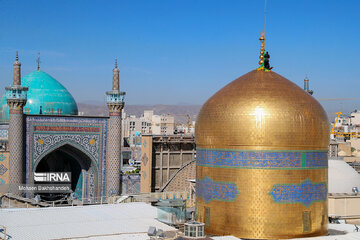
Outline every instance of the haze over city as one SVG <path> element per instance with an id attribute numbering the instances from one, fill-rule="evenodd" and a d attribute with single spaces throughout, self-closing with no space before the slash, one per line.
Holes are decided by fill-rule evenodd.
<path id="1" fill-rule="evenodd" d="M 77 102 L 104 104 L 104 93 L 110 86 L 114 58 L 118 58 L 120 73 L 120 88 L 127 92 L 126 101 L 128 105 L 141 104 L 172 104 L 201 105 L 216 91 L 234 79 L 257 67 L 259 46 L 258 40 L 263 24 L 263 12 L 262 1 L 184 1 L 0 1 L 0 43 L 0 78 L 3 85 L 10 85 L 12 78 L 12 63 L 17 49 L 22 61 L 23 76 L 36 69 L 37 52 L 41 52 L 41 68 L 59 80 L 73 95 Z M 340 111 L 348 112 L 357 108 L 360 104 L 357 94 L 360 84 L 358 80 L 357 67 L 356 41 L 359 37 L 358 1 L 312 1 L 308 0 L 299 2 L 279 0 L 268 5 L 267 49 L 271 56 L 271 63 L 275 71 L 291 80 L 302 87 L 304 77 L 308 75 L 315 98 L 356 98 L 352 100 L 320 101 L 328 112 Z M 1 87 L 0 95 L 5 91 Z"/>

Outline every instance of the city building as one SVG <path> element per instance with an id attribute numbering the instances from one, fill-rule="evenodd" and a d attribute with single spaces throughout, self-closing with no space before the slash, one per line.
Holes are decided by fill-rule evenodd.
<path id="1" fill-rule="evenodd" d="M 191 183 L 188 181 L 196 178 L 195 159 L 196 152 L 195 149 L 195 140 L 193 136 L 186 136 L 172 135 L 168 136 L 146 135 L 142 135 L 141 142 L 141 182 L 140 189 L 142 193 L 174 191 L 181 191 L 188 190 Z"/>
<path id="2" fill-rule="evenodd" d="M 153 115 L 152 118 L 152 131 L 151 133 L 155 135 L 172 135 L 174 134 L 175 126 L 174 116 L 168 115 L 162 114 L 164 115 Z"/>
<path id="3" fill-rule="evenodd" d="M 360 112 L 358 110 L 354 110 L 354 111 L 350 113 L 350 119 L 351 117 L 350 122 L 351 120 L 350 124 L 357 126 L 355 127 L 360 127 Z"/>
<path id="4" fill-rule="evenodd" d="M 344 140 L 349 140 L 353 138 L 360 138 L 360 113 L 356 110 L 352 112 L 351 111 L 350 115 L 344 115 L 344 114 L 340 112 L 336 113 L 337 115 L 334 120 L 334 123 L 332 123 L 333 132 L 332 133 L 332 139 L 336 138 L 340 139 L 344 138 L 344 134 L 346 135 Z M 335 135 L 337 134 L 338 136 Z"/>
<path id="5" fill-rule="evenodd" d="M 143 115 L 141 117 L 137 117 L 134 115 L 128 115 L 124 114 L 123 127 L 123 136 L 126 138 L 130 138 L 138 136 L 141 134 L 168 135 L 174 134 L 175 125 L 175 121 L 174 116 L 168 114 L 168 115 L 164 114 L 160 115 L 154 115 L 153 110 L 145 110 Z"/>
<path id="6" fill-rule="evenodd" d="M 132 138 L 140 135 L 141 134 L 148 134 L 152 132 L 152 119 L 145 118 L 144 116 L 138 117 L 134 115 L 127 115 L 125 112 L 123 120 L 123 136 L 126 138 Z"/>
<path id="7" fill-rule="evenodd" d="M 122 110 L 124 106 L 124 92 L 119 91 L 119 70 L 116 62 L 113 71 L 112 91 L 106 92 L 106 100 L 109 111 L 109 117 L 78 116 L 78 109 L 75 100 L 63 85 L 48 74 L 40 70 L 40 65 L 36 70 L 21 78 L 21 65 L 16 54 L 16 60 L 14 64 L 14 72 L 13 85 L 6 88 L 6 94 L 1 98 L 0 135 L 1 148 L 0 157 L 0 186 L 6 186 L 11 188 L 1 188 L 0 192 L 7 192 L 31 198 L 38 194 L 46 200 L 54 200 L 56 194 L 46 193 L 35 191 L 22 191 L 18 186 L 22 184 L 31 184 L 38 183 L 39 179 L 35 178 L 35 173 L 66 172 L 71 172 L 71 191 L 61 197 L 68 196 L 71 192 L 76 199 L 82 199 L 86 202 L 97 202 L 103 197 L 120 194 L 120 182 L 121 124 Z"/>

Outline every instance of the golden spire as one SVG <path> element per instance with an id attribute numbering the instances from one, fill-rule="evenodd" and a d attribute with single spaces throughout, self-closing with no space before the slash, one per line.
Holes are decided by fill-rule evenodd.
<path id="1" fill-rule="evenodd" d="M 267 1 L 265 0 L 264 15 L 264 29 L 265 30 L 261 31 L 259 41 L 260 39 L 261 44 L 259 60 L 259 62 L 258 62 L 260 66 L 256 69 L 258 70 L 265 71 L 269 71 L 273 68 L 269 66 L 269 60 L 270 56 L 269 56 L 265 50 L 265 42 L 266 36 L 265 38 L 266 32 L 266 5 Z M 263 58 L 267 57 L 266 58 L 266 59 Z M 264 53 L 266 52 L 266 54 Z"/>
<path id="2" fill-rule="evenodd" d="M 262 30 L 260 34 L 261 34 L 261 35 L 259 39 L 261 43 L 260 53 L 259 60 L 260 58 L 259 65 L 262 66 L 264 62 L 263 55 L 264 57 L 265 47 L 265 38 L 264 33 Z"/>

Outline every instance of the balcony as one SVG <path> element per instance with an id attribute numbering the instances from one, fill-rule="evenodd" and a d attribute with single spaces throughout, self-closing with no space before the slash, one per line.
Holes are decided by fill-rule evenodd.
<path id="1" fill-rule="evenodd" d="M 11 100 L 9 99 L 18 100 L 26 100 L 27 98 L 27 92 L 28 88 L 24 87 L 6 87 L 6 99 Z"/>
<path id="2" fill-rule="evenodd" d="M 125 92 L 113 91 L 108 91 L 110 92 L 106 92 L 106 102 L 109 103 L 117 103 L 119 104 L 124 103 L 124 98 L 126 93 Z"/>

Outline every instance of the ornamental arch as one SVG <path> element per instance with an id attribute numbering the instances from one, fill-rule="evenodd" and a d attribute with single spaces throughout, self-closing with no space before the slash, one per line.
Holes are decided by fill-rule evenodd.
<path id="1" fill-rule="evenodd" d="M 25 183 L 30 184 L 34 182 L 33 173 L 37 171 L 47 172 L 65 172 L 68 170 L 74 174 L 73 179 L 72 188 L 78 198 L 80 197 L 87 202 L 93 202 L 105 195 L 106 161 L 107 126 L 108 118 L 102 117 L 57 116 L 57 117 L 52 116 L 30 115 L 26 117 L 26 175 Z"/>

